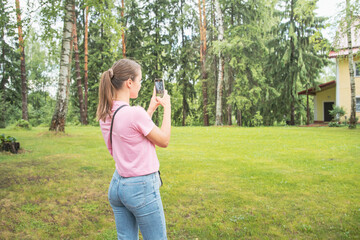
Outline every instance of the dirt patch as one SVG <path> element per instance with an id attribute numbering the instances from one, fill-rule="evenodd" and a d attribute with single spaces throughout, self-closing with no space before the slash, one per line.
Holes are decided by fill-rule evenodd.
<path id="1" fill-rule="evenodd" d="M 61 137 L 71 137 L 75 136 L 67 133 L 61 132 L 45 131 L 47 132 L 41 132 L 36 135 L 40 137 L 41 137 L 45 136 L 43 137 L 54 137 L 52 136 Z"/>
<path id="2" fill-rule="evenodd" d="M 32 153 L 32 151 L 30 150 L 28 150 L 20 148 L 17 153 L 18 154 Z M 2 155 L 6 155 L 11 156 L 9 155 L 13 155 L 15 154 L 7 151 L 0 151 L 1 156 Z"/>

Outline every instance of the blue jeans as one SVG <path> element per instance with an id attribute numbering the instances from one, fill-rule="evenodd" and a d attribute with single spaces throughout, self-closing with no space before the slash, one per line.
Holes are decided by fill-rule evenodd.
<path id="1" fill-rule="evenodd" d="M 139 227 L 144 240 L 158 240 L 167 239 L 165 219 L 163 207 L 159 190 L 160 184 L 160 178 L 158 172 L 142 176 L 125 178 L 120 176 L 116 170 L 115 171 L 111 181 L 108 194 L 109 201 L 114 213 L 118 239 L 125 240 L 139 240 Z"/>

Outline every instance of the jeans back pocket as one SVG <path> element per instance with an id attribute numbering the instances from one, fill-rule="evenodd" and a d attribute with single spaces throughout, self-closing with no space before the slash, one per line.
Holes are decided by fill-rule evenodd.
<path id="1" fill-rule="evenodd" d="M 139 181 L 135 182 L 127 181 L 122 183 L 121 188 L 122 188 L 121 195 L 121 199 L 126 207 L 135 209 L 145 205 L 146 193 L 146 187 L 147 185 L 145 181 Z"/>

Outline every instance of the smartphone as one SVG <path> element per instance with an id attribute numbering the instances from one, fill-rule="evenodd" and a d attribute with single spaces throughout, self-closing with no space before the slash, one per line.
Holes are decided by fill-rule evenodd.
<path id="1" fill-rule="evenodd" d="M 156 78 L 155 81 L 156 96 L 158 96 L 163 97 L 165 88 L 164 84 L 164 80 L 160 78 Z"/>

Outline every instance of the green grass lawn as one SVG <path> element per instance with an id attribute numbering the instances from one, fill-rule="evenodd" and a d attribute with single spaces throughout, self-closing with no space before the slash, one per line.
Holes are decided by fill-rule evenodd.
<path id="1" fill-rule="evenodd" d="M 334 128 L 267 127 L 253 128 L 222 127 L 174 127 L 172 131 L 171 143 L 167 149 L 157 149 L 164 185 L 161 189 L 169 239 L 356 239 L 360 239 L 360 129 Z M 117 239 L 113 214 L 107 199 L 108 186 L 115 168 L 114 163 L 105 146 L 99 127 L 66 127 L 66 134 L 53 135 L 44 128 L 34 128 L 30 131 L 22 130 L 1 129 L 0 133 L 16 137 L 24 150 L 23 154 L 14 155 L 0 152 L 0 208 L 1 214 L 0 239 Z"/>

